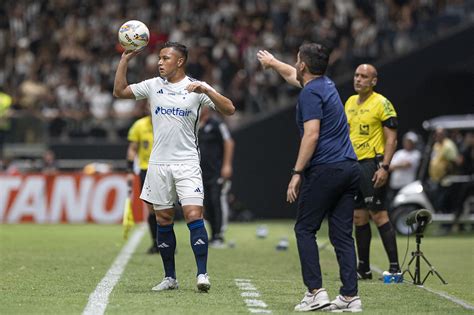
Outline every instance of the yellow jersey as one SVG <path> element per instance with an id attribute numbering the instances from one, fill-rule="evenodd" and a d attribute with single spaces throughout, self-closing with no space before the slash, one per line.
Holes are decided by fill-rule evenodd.
<path id="1" fill-rule="evenodd" d="M 153 143 L 153 128 L 151 120 L 151 116 L 147 116 L 137 120 L 134 124 L 133 124 L 128 133 L 128 141 L 138 143 L 138 155 L 139 165 L 140 169 L 145 170 L 148 168 L 148 165 Z"/>
<path id="2" fill-rule="evenodd" d="M 370 158 L 374 158 L 376 154 L 384 154 L 385 139 L 384 135 L 382 122 L 392 117 L 397 117 L 397 114 L 391 102 L 382 95 L 374 92 L 361 104 L 357 104 L 358 95 L 353 95 L 346 101 L 345 110 L 350 128 L 350 138 L 358 160 Z"/>

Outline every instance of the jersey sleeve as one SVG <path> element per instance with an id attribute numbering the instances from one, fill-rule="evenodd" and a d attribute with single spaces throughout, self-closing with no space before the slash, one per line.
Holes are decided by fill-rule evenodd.
<path id="1" fill-rule="evenodd" d="M 137 122 L 135 122 L 129 130 L 127 138 L 129 142 L 139 142 L 139 127 Z"/>
<path id="2" fill-rule="evenodd" d="M 199 95 L 200 103 L 201 104 L 207 106 L 213 109 L 214 110 L 216 110 L 216 106 L 215 105 L 212 101 L 206 94 L 202 93 Z M 205 82 L 203 81 L 201 81 L 201 83 L 211 90 L 216 91 L 215 89 Z"/>
<path id="3" fill-rule="evenodd" d="M 207 106 L 213 109 L 214 110 L 216 110 L 216 106 L 215 105 L 210 98 L 206 95 L 202 93 L 201 95 L 200 93 L 200 104 Z"/>
<path id="4" fill-rule="evenodd" d="M 318 94 L 313 91 L 309 89 L 305 89 L 301 91 L 299 97 L 298 102 L 302 117 L 303 122 L 315 119 L 322 119 L 322 98 Z"/>
<path id="5" fill-rule="evenodd" d="M 129 85 L 134 95 L 136 100 L 144 99 L 149 97 L 151 89 L 151 83 L 153 79 L 149 79 L 138 83 Z"/>
<path id="6" fill-rule="evenodd" d="M 383 122 L 391 118 L 396 118 L 397 116 L 397 114 L 392 104 L 389 100 L 384 97 L 383 96 L 380 103 L 381 105 L 379 109 L 380 120 Z"/>

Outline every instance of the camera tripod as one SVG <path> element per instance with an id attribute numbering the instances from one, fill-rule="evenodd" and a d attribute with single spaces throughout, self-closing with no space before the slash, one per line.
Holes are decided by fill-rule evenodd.
<path id="1" fill-rule="evenodd" d="M 403 272 L 403 276 L 407 272 L 413 280 L 413 284 L 418 285 L 423 285 L 426 280 L 430 274 L 434 274 L 440 279 L 443 284 L 448 284 L 435 269 L 433 265 L 429 262 L 420 249 L 421 238 L 423 238 L 423 234 L 419 232 L 416 232 L 416 251 L 412 252 L 412 257 L 408 264 L 407 269 Z M 420 263 L 420 258 L 423 259 L 430 269 L 422 281 L 421 282 L 421 277 L 420 272 L 421 274 Z M 414 275 L 410 270 L 410 266 L 413 262 L 415 260 L 415 266 Z"/>

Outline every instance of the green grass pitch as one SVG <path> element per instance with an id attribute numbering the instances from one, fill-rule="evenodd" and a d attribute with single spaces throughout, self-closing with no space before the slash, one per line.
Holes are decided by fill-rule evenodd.
<path id="1" fill-rule="evenodd" d="M 195 263 L 189 243 L 189 233 L 185 224 L 180 222 L 175 225 L 178 240 L 176 261 L 179 290 L 158 293 L 149 290 L 163 278 L 161 258 L 157 255 L 144 254 L 151 243 L 148 231 L 127 265 L 121 278 L 110 295 L 106 314 L 251 314 L 234 279 L 250 279 L 260 294 L 259 300 L 265 302 L 274 315 L 293 313 L 293 308 L 303 296 L 305 289 L 302 281 L 292 221 L 263 222 L 231 224 L 226 235 L 227 240 L 235 242 L 235 248 L 210 249 L 208 268 L 212 285 L 210 292 L 206 294 L 196 292 Z M 122 237 L 122 227 L 118 225 L 0 225 L 0 314 L 81 314 L 87 304 L 89 296 L 104 276 L 124 244 Z M 443 285 L 436 276 L 430 276 L 424 286 L 439 291 L 474 305 L 474 241 L 472 234 L 441 237 L 427 236 L 422 240 L 422 249 L 426 256 L 446 280 L 449 285 Z M 473 310 L 468 310 L 446 299 L 411 284 L 385 284 L 376 279 L 359 283 L 359 290 L 365 314 L 472 314 Z M 328 245 L 320 254 L 324 285 L 332 298 L 336 297 L 340 285 L 337 264 L 332 246 Z M 388 262 L 376 229 L 373 230 L 371 263 L 382 269 L 387 268 Z M 399 259 L 403 260 L 407 244 L 407 237 L 398 237 Z M 270 234 L 264 239 L 257 239 L 256 234 L 257 225 L 265 224 Z M 274 248 L 282 237 L 289 237 L 289 248 L 285 251 L 278 251 Z M 320 245 L 328 242 L 326 223 L 319 234 L 318 241 Z M 415 239 L 411 236 L 407 262 L 415 245 Z M 422 262 L 422 276 L 429 270 Z"/>

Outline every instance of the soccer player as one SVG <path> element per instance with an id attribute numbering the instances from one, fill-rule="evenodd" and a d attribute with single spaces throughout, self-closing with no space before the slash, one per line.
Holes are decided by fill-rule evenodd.
<path id="1" fill-rule="evenodd" d="M 334 83 L 324 75 L 328 64 L 329 53 L 325 47 L 319 44 L 311 43 L 300 46 L 295 67 L 278 61 L 266 51 L 259 51 L 257 55 L 264 68 L 273 68 L 288 81 L 295 85 L 303 87 L 299 95 L 296 110 L 296 119 L 301 137 L 301 141 L 298 155 L 287 191 L 287 201 L 292 203 L 298 200 L 298 209 L 295 227 L 295 231 L 304 283 L 308 290 L 300 303 L 295 306 L 295 311 L 333 310 L 354 312 L 362 310 L 361 301 L 357 294 L 356 254 L 352 235 L 353 225 L 354 197 L 357 191 L 360 174 L 356 157 L 349 138 L 349 131 L 343 105 Z M 322 286 L 322 277 L 318 249 L 315 236 L 326 214 L 328 216 L 329 236 L 336 252 L 342 284 L 339 296 L 331 302 L 326 291 Z"/>
<path id="2" fill-rule="evenodd" d="M 135 177 L 133 167 L 135 158 L 138 157 L 138 162 L 140 170 L 139 177 L 140 175 L 140 187 L 143 187 L 148 167 L 148 163 L 152 148 L 153 140 L 153 128 L 150 113 L 148 115 L 137 120 L 129 129 L 128 136 L 129 145 L 127 151 L 127 169 L 129 173 L 127 176 L 127 181 L 130 187 Z M 146 203 L 149 213 L 148 219 L 147 219 L 150 231 L 152 242 L 152 244 L 146 253 L 152 254 L 159 253 L 159 251 L 156 243 L 157 229 L 157 223 L 152 204 Z"/>
<path id="3" fill-rule="evenodd" d="M 390 163 L 397 147 L 397 115 L 393 106 L 389 100 L 382 95 L 375 92 L 374 88 L 377 83 L 377 71 L 373 65 L 363 64 L 356 68 L 354 76 L 354 89 L 357 94 L 352 96 L 346 101 L 345 109 L 350 127 L 350 137 L 358 159 L 361 170 L 361 178 L 359 191 L 356 197 L 356 209 L 354 213 L 355 232 L 358 256 L 358 279 L 373 279 L 370 268 L 369 255 L 371 236 L 371 230 L 369 221 L 371 217 L 378 229 L 386 252 L 389 259 L 389 273 L 400 273 L 396 240 L 396 233 L 389 219 L 386 201 L 387 185 Z"/>
<path id="4" fill-rule="evenodd" d="M 198 140 L 197 136 L 200 111 L 203 106 L 208 106 L 226 115 L 232 115 L 235 110 L 232 101 L 219 93 L 206 83 L 189 78 L 185 72 L 188 50 L 186 46 L 175 42 L 167 42 L 160 51 L 158 64 L 159 76 L 134 84 L 129 85 L 126 78 L 128 63 L 140 51 L 125 51 L 122 55 L 116 71 L 114 86 L 114 96 L 119 98 L 140 99 L 149 98 L 153 127 L 153 145 L 147 173 L 140 198 L 153 204 L 158 225 L 157 242 L 164 266 L 165 276 L 162 282 L 151 289 L 155 291 L 178 289 L 176 277 L 174 253 L 177 245 L 173 227 L 175 211 L 173 206 L 176 201 L 181 203 L 185 220 L 190 231 L 190 240 L 197 266 L 197 289 L 206 292 L 211 288 L 207 272 L 208 238 L 203 219 L 203 186 L 199 158 Z"/>
<path id="5" fill-rule="evenodd" d="M 227 199 L 231 184 L 230 180 L 233 172 L 232 163 L 235 144 L 225 123 L 210 112 L 209 108 L 203 108 L 200 118 L 199 139 L 201 158 L 201 166 L 203 173 L 204 191 L 205 195 L 204 204 L 206 218 L 209 220 L 211 229 L 211 239 L 209 243 L 211 247 L 220 248 L 224 247 L 224 239 L 223 235 L 228 223 L 229 207 Z"/>

